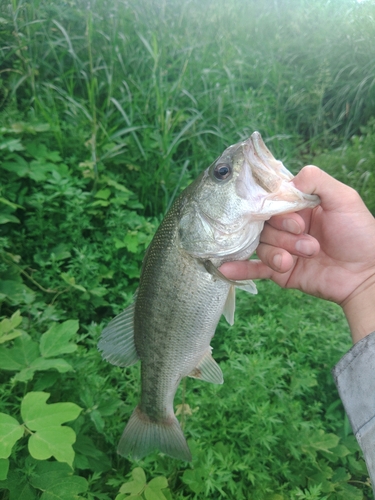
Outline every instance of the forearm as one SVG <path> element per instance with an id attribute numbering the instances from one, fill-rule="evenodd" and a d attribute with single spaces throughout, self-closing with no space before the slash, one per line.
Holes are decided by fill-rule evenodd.
<path id="1" fill-rule="evenodd" d="M 351 297 L 342 304 L 342 307 L 350 327 L 353 341 L 354 344 L 375 330 L 375 276 L 372 276 L 366 281 L 353 293 Z"/>

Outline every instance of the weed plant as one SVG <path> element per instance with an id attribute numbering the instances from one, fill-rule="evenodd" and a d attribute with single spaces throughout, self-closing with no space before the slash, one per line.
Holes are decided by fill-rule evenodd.
<path id="1" fill-rule="evenodd" d="M 338 307 L 261 281 L 256 298 L 240 294 L 234 327 L 221 323 L 213 341 L 214 356 L 223 369 L 225 384 L 219 387 L 189 379 L 183 382 L 176 397 L 176 409 L 193 453 L 193 464 L 185 464 L 155 453 L 136 463 L 116 455 L 116 444 L 139 396 L 139 365 L 124 370 L 104 363 L 95 347 L 103 325 L 132 301 L 143 255 L 164 213 L 178 192 L 230 144 L 248 137 L 253 130 L 260 130 L 273 153 L 295 172 L 305 163 L 315 163 L 358 190 L 375 214 L 374 148 L 375 10 L 374 2 L 277 0 L 267 3 L 254 1 L 168 0 L 66 0 L 4 0 L 0 5 L 0 485 L 2 499 L 159 499 L 360 500 L 372 497 L 366 468 L 333 384 L 330 370 L 350 346 L 348 328 Z"/>

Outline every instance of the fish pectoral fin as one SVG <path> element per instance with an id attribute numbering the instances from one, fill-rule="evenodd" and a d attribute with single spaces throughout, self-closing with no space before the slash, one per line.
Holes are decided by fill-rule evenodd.
<path id="1" fill-rule="evenodd" d="M 215 384 L 223 384 L 224 381 L 222 372 L 218 364 L 216 363 L 211 354 L 212 349 L 210 346 L 194 370 L 187 376 L 195 378 Z"/>
<path id="2" fill-rule="evenodd" d="M 135 304 L 134 302 L 113 319 L 102 332 L 98 344 L 98 349 L 104 359 L 114 365 L 123 367 L 132 365 L 138 361 L 139 357 L 136 350 L 134 340 L 134 312 Z"/>
<path id="3" fill-rule="evenodd" d="M 235 302 L 235 286 L 231 285 L 226 301 L 224 305 L 223 313 L 222 313 L 229 324 L 229 325 L 233 325 L 234 324 Z"/>
<path id="4" fill-rule="evenodd" d="M 214 265 L 210 260 L 205 260 L 204 265 L 205 269 L 211 274 L 221 280 L 227 282 L 227 283 L 245 291 L 252 294 L 257 294 L 257 289 L 255 283 L 251 280 L 232 280 L 225 277 Z"/>

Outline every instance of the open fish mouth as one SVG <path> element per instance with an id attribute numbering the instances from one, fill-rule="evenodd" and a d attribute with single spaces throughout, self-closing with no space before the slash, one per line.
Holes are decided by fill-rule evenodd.
<path id="1" fill-rule="evenodd" d="M 286 168 L 281 161 L 276 160 L 265 144 L 259 132 L 254 132 L 249 139 L 242 143 L 244 158 L 244 165 L 237 181 L 237 194 L 243 198 L 247 198 L 258 199 L 259 203 L 256 204 L 256 212 L 260 215 L 267 212 L 269 216 L 278 213 L 284 213 L 298 210 L 302 208 L 312 208 L 319 204 L 320 200 L 318 196 L 304 193 L 298 190 L 291 181 L 294 177 Z M 285 211 L 281 207 L 285 203 Z"/>

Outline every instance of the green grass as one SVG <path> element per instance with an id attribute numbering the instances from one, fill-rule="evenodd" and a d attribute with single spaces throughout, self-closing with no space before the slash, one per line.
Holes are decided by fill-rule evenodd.
<path id="1" fill-rule="evenodd" d="M 301 165 L 299 151 L 306 152 L 311 156 L 316 148 L 338 146 L 361 128 L 374 113 L 375 102 L 374 85 L 375 73 L 373 39 L 375 28 L 371 18 L 373 2 L 357 3 L 351 0 L 302 2 L 295 9 L 292 4 L 275 2 L 272 8 L 262 6 L 259 2 L 195 1 L 184 3 L 173 1 L 107 2 L 100 0 L 85 8 L 78 2 L 4 2 L 2 10 L 3 61 L 1 65 L 4 117 L 16 107 L 23 113 L 31 108 L 33 116 L 49 123 L 57 146 L 64 156 L 76 155 L 92 163 L 96 175 L 100 165 L 126 176 L 128 186 L 136 191 L 147 213 L 158 213 L 168 206 L 176 186 L 182 187 L 225 146 L 247 136 L 255 129 L 260 129 L 277 157 L 284 159 L 295 169 Z"/>
<path id="2" fill-rule="evenodd" d="M 214 355 L 222 367 L 226 384 L 219 387 L 188 379 L 180 387 L 175 404 L 192 411 L 180 416 L 194 456 L 190 466 L 155 453 L 135 464 L 115 454 L 116 444 L 139 396 L 139 366 L 124 370 L 104 363 L 95 347 L 103 325 L 130 302 L 137 284 L 142 257 L 164 213 L 178 193 L 227 147 L 259 129 L 272 152 L 296 173 L 305 163 L 315 163 L 358 190 L 375 214 L 374 146 L 375 70 L 374 60 L 375 10 L 374 2 L 277 0 L 267 3 L 241 0 L 93 1 L 12 0 L 0 3 L 0 321 L 0 342 L 0 412 L 27 426 L 26 434 L 14 443 L 10 457 L 0 458 L 0 478 L 8 477 L 0 494 L 4 500 L 45 498 L 56 493 L 60 479 L 72 489 L 58 490 L 64 498 L 125 499 L 136 477 L 144 490 L 143 499 L 151 495 L 150 479 L 162 476 L 169 481 L 163 495 L 169 499 L 359 500 L 372 497 L 365 467 L 329 372 L 350 346 L 349 331 L 339 307 L 266 283 L 259 283 L 259 296 L 240 294 L 234 327 L 221 323 L 213 341 Z M 68 424 L 76 434 L 74 469 L 54 458 L 40 460 L 29 454 L 27 416 L 21 409 L 33 392 L 50 392 L 47 404 L 75 402 L 83 410 Z M 44 344 L 50 332 L 65 332 L 48 355 Z M 78 334 L 71 326 L 71 319 L 79 320 Z M 142 466 L 147 479 L 135 467 Z M 48 410 L 39 402 L 41 414 Z"/>

